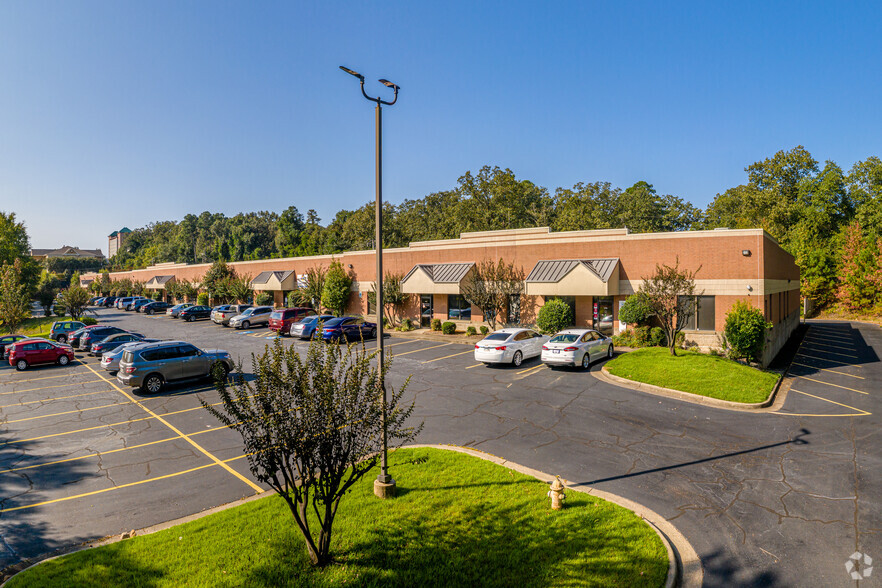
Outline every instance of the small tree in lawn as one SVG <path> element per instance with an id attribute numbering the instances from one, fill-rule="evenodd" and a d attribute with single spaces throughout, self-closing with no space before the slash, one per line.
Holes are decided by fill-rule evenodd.
<path id="1" fill-rule="evenodd" d="M 36 294 L 38 302 L 43 309 L 46 317 L 51 316 L 53 303 L 54 304 L 56 295 L 58 291 L 49 276 L 44 276 L 39 283 Z"/>
<path id="2" fill-rule="evenodd" d="M 383 366 L 372 364 L 375 354 L 367 354 L 362 346 L 326 345 L 314 338 L 304 359 L 292 347 L 287 347 L 278 340 L 261 355 L 252 357 L 254 380 L 246 382 L 240 366 L 231 386 L 224 377 L 216 379 L 222 406 L 215 408 L 202 399 L 202 405 L 222 422 L 241 434 L 252 475 L 267 484 L 285 500 L 305 541 L 310 560 L 317 565 L 329 564 L 333 524 L 341 499 L 348 490 L 377 464 L 382 450 L 383 412 L 385 408 L 389 446 L 398 447 L 414 439 L 422 427 L 405 427 L 415 405 L 402 406 L 401 401 L 409 379 L 396 391 L 391 389 L 384 408 L 378 375 L 388 373 L 392 359 L 388 355 Z"/>
<path id="3" fill-rule="evenodd" d="M 660 323 L 665 333 L 670 353 L 676 357 L 676 336 L 685 326 L 688 320 L 695 314 L 697 303 L 696 297 L 704 292 L 696 292 L 695 281 L 695 276 L 700 269 L 693 271 L 679 269 L 679 257 L 673 267 L 665 264 L 656 264 L 656 269 L 654 274 L 648 278 L 644 277 L 639 291 L 645 295 L 647 304 Z"/>
<path id="4" fill-rule="evenodd" d="M 85 314 L 90 297 L 88 291 L 77 284 L 72 283 L 67 289 L 61 292 L 60 298 L 60 302 L 65 308 L 67 312 L 72 318 L 77 320 Z"/>
<path id="5" fill-rule="evenodd" d="M 508 312 L 511 296 L 519 297 L 523 294 L 525 275 L 523 268 L 516 268 L 513 263 L 507 263 L 501 258 L 496 262 L 489 260 L 478 262 L 468 278 L 463 281 L 460 287 L 460 292 L 467 301 L 480 309 L 492 329 L 496 328 L 498 318 Z"/>
<path id="6" fill-rule="evenodd" d="M 26 289 L 26 285 L 22 283 L 22 265 L 20 260 L 16 259 L 13 264 L 4 264 L 0 270 L 0 328 L 9 333 L 13 333 L 30 315 L 30 302 Z"/>
<path id="7" fill-rule="evenodd" d="M 347 274 L 340 262 L 335 260 L 331 264 L 326 274 L 324 284 L 323 292 L 321 298 L 323 306 L 330 310 L 337 316 L 344 314 L 349 300 L 352 282 L 352 278 Z"/>

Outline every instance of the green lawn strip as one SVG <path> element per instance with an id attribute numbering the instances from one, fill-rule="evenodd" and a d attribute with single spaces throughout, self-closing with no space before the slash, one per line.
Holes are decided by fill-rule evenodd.
<path id="1" fill-rule="evenodd" d="M 485 460 L 451 451 L 419 448 L 395 451 L 390 457 L 390 470 L 399 482 L 399 497 L 384 502 L 373 495 L 373 475 L 369 474 L 343 499 L 334 527 L 333 550 L 335 562 L 321 570 L 311 566 L 289 510 L 279 497 L 273 496 L 230 509 L 167 530 L 84 551 L 42 564 L 15 577 L 9 587 L 131 586 L 409 586 L 663 586 L 668 566 L 665 547 L 653 529 L 630 511 L 594 497 L 570 490 L 563 511 L 551 511 L 546 484 Z"/>
<path id="2" fill-rule="evenodd" d="M 676 357 L 671 356 L 667 348 L 645 348 L 623 354 L 605 365 L 611 374 L 631 380 L 718 399 L 746 403 L 756 403 L 766 400 L 777 382 L 778 374 L 758 369 L 721 357 L 690 351 L 678 350 Z"/>
<path id="3" fill-rule="evenodd" d="M 36 337 L 48 337 L 52 324 L 57 321 L 74 320 L 70 317 L 61 317 L 54 316 L 50 317 L 33 317 L 24 320 L 22 324 L 16 329 L 15 334 L 19 334 Z M 5 327 L 0 327 L 0 335 L 9 334 Z"/>

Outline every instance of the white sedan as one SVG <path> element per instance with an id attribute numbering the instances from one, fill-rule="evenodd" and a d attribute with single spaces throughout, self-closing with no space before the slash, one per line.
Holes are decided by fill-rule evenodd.
<path id="1" fill-rule="evenodd" d="M 486 364 L 497 363 L 510 363 L 516 366 L 520 366 L 524 359 L 541 355 L 543 345 L 549 338 L 530 329 L 516 328 L 506 328 L 494 332 L 476 344 L 474 354 L 475 360 Z"/>
<path id="2" fill-rule="evenodd" d="M 613 344 L 611 339 L 596 331 L 588 329 L 567 329 L 556 334 L 542 347 L 541 361 L 553 367 L 562 365 L 577 366 L 588 369 L 592 361 L 604 357 L 611 358 L 613 354 Z"/>

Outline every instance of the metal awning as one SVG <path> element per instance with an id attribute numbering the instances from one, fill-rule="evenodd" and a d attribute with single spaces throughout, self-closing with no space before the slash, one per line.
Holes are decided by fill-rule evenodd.
<path id="1" fill-rule="evenodd" d="M 543 260 L 538 262 L 525 280 L 527 295 L 588 296 L 602 296 L 618 294 L 618 258 L 603 258 L 599 259 L 581 259 Z"/>
<path id="2" fill-rule="evenodd" d="M 155 276 L 148 281 L 145 285 L 145 289 L 164 290 L 167 284 L 176 280 L 174 275 L 164 275 L 162 276 Z"/>
<path id="3" fill-rule="evenodd" d="M 469 274 L 475 266 L 474 262 L 464 262 L 462 263 L 420 264 L 413 267 L 404 278 L 401 285 L 402 293 L 423 294 L 460 294 L 460 284 Z"/>
<path id="4" fill-rule="evenodd" d="M 251 281 L 251 286 L 254 290 L 263 291 L 288 291 L 297 289 L 296 273 L 292 270 L 286 271 L 266 271 L 262 272 Z"/>

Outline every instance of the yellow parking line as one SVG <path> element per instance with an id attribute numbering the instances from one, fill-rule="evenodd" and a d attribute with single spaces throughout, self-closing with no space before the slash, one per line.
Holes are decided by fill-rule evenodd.
<path id="1" fill-rule="evenodd" d="M 57 400 L 67 399 L 98 394 L 109 392 L 113 390 L 102 390 L 95 392 L 91 392 L 80 394 L 58 397 L 54 397 L 46 399 L 36 400 L 5 405 L 0 406 L 0 408 L 5 408 L 17 406 L 22 406 L 30 404 L 45 403 Z"/>
<path id="2" fill-rule="evenodd" d="M 824 384 L 830 386 L 848 390 L 866 395 L 869 393 L 863 391 L 848 387 L 830 383 L 815 379 L 803 376 L 796 376 L 799 378 L 807 380 L 818 383 Z"/>
<path id="3" fill-rule="evenodd" d="M 401 353 L 395 354 L 395 357 L 399 357 L 403 355 L 424 351 L 450 345 L 453 343 L 445 343 L 427 348 L 422 348 L 409 351 Z"/>
<path id="4" fill-rule="evenodd" d="M 242 455 L 237 457 L 200 466 L 179 472 L 164 475 L 103 489 L 80 494 L 46 501 L 25 505 L 18 506 L 0 510 L 1 513 L 33 508 L 66 501 L 100 494 L 148 483 L 170 478 L 190 473 L 218 465 L 234 472 L 227 464 L 231 462 L 246 457 L 246 455 Z M 263 489 L 249 481 L 249 485 L 257 488 L 259 492 L 263 492 Z"/>
<path id="5" fill-rule="evenodd" d="M 470 369 L 483 366 L 485 364 L 481 363 L 479 363 L 471 366 L 466 367 L 465 369 Z"/>
<path id="6" fill-rule="evenodd" d="M 56 388 L 67 387 L 79 385 L 86 384 L 101 382 L 103 380 L 88 380 L 90 381 L 69 383 L 58 385 L 49 386 L 34 388 L 26 389 L 0 393 L 0 395 L 18 394 L 21 393 L 37 391 Z"/>
<path id="7" fill-rule="evenodd" d="M 408 344 L 418 342 L 421 340 L 415 339 L 412 340 L 404 341 L 396 343 L 393 343 L 386 345 L 383 346 L 387 348 L 391 347 L 404 344 Z"/>
<path id="8" fill-rule="evenodd" d="M 218 458 L 187 436 L 176 427 L 166 420 L 138 401 L 120 388 L 113 382 L 104 378 L 90 366 L 86 366 L 91 370 L 99 377 L 101 377 L 127 399 L 155 418 L 174 432 L 182 437 L 196 449 L 225 469 L 231 474 L 248 485 L 258 493 L 264 490 L 238 472 L 228 466 L 224 465 Z"/>
<path id="9" fill-rule="evenodd" d="M 131 404 L 131 402 L 118 402 L 100 406 L 78 409 L 43 415 L 36 416 L 25 418 L 5 421 L 5 423 L 10 424 L 19 422 L 23 422 L 58 416 L 61 416 L 94 410 L 116 406 L 122 406 L 127 404 Z"/>
<path id="10" fill-rule="evenodd" d="M 795 392 L 853 410 L 858 411 L 857 413 L 843 414 L 823 414 L 801 413 L 794 413 L 776 412 L 772 414 L 786 416 L 797 416 L 820 417 L 838 417 L 861 416 L 869 416 L 871 413 L 858 408 L 847 405 L 814 395 L 800 391 L 791 388 L 790 392 Z"/>
<path id="11" fill-rule="evenodd" d="M 25 383 L 38 380 L 58 378 L 66 377 L 70 377 L 78 375 L 84 375 L 89 372 L 84 371 L 80 371 L 82 372 L 68 373 L 59 375 L 49 376 L 34 378 L 30 378 L 18 380 L 13 379 L 0 381 L 0 385 L 7 384 Z"/>
<path id="12" fill-rule="evenodd" d="M 462 355 L 470 353 L 474 353 L 474 350 L 470 350 L 463 352 L 450 355 L 443 357 L 425 361 L 421 363 L 429 363 Z"/>
<path id="13" fill-rule="evenodd" d="M 840 361 L 828 359 L 824 357 L 816 356 L 811 355 L 802 353 L 797 353 L 796 356 L 808 357 L 809 358 L 816 359 L 840 365 L 840 366 L 853 367 L 857 368 L 862 369 L 861 365 L 842 362 Z"/>
<path id="14" fill-rule="evenodd" d="M 801 363 L 793 361 L 793 365 L 796 365 L 806 367 L 813 369 L 825 371 L 836 374 L 842 375 L 859 379 L 865 379 L 864 377 L 837 371 L 830 369 L 826 368 L 822 368 Z"/>
<path id="15" fill-rule="evenodd" d="M 523 374 L 528 372 L 537 371 L 545 366 L 544 364 L 540 363 L 539 365 L 517 372 L 517 374 Z"/>

